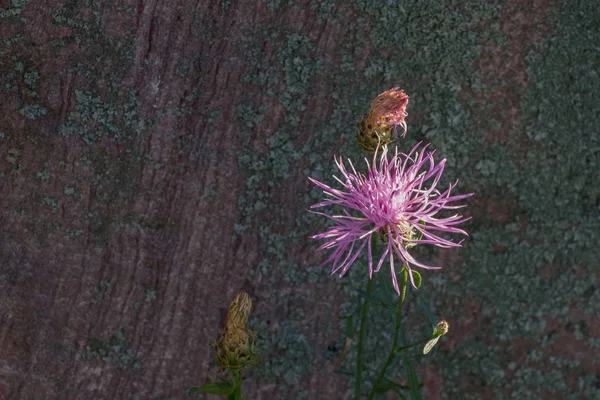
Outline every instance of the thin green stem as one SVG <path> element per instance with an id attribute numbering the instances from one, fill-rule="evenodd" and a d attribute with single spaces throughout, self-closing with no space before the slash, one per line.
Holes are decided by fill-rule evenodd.
<path id="1" fill-rule="evenodd" d="M 408 272 L 406 268 L 403 268 L 400 284 L 400 294 L 396 308 L 395 325 L 393 339 L 393 343 L 385 363 L 371 389 L 368 399 L 370 400 L 374 398 L 375 390 L 384 378 L 387 370 L 393 361 L 397 353 L 396 348 L 398 344 L 398 336 L 401 325 L 402 307 L 406 294 L 406 290 L 408 278 Z"/>
<path id="2" fill-rule="evenodd" d="M 242 400 L 241 391 L 241 384 L 240 371 L 232 371 L 233 379 L 234 392 L 228 396 L 228 400 Z"/>
<path id="3" fill-rule="evenodd" d="M 355 386 L 355 400 L 360 400 L 361 391 L 362 369 L 362 363 L 366 330 L 366 320 L 368 308 L 369 301 L 365 298 L 361 309 L 361 313 L 359 337 L 357 359 L 356 365 Z M 373 279 L 368 279 L 367 287 L 366 291 L 368 296 L 371 292 Z"/>
<path id="4" fill-rule="evenodd" d="M 396 355 L 399 354 L 406 349 L 426 343 L 432 339 L 431 337 L 425 339 L 400 347 L 399 347 L 393 351 Z"/>

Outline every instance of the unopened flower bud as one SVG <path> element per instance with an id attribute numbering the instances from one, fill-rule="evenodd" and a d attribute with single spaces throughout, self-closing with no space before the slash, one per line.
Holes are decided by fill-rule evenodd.
<path id="1" fill-rule="evenodd" d="M 404 91 L 397 88 L 393 88 L 378 95 L 372 102 L 369 112 L 358 124 L 357 139 L 361 146 L 367 151 L 374 152 L 378 145 L 385 145 L 395 140 L 397 136 L 397 126 L 402 128 L 401 136 L 404 137 L 407 129 L 405 118 L 407 116 L 406 109 L 409 98 Z"/>
<path id="2" fill-rule="evenodd" d="M 255 333 L 248 329 L 247 325 L 252 305 L 252 301 L 249 295 L 241 291 L 234 299 L 230 305 L 225 326 L 218 339 L 213 345 L 216 355 L 216 360 L 222 369 L 228 369 L 232 371 L 239 371 L 251 363 L 256 365 L 258 358 L 254 348 L 255 344 Z"/>
<path id="3" fill-rule="evenodd" d="M 443 320 L 441 320 L 434 329 L 434 331 L 433 335 L 437 337 L 444 335 L 447 333 L 449 329 L 449 325 L 447 321 Z"/>

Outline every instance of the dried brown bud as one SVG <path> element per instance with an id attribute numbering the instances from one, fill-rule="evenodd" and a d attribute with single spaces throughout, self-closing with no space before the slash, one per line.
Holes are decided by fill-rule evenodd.
<path id="1" fill-rule="evenodd" d="M 217 361 L 222 369 L 228 369 L 232 371 L 238 371 L 242 369 L 250 363 L 255 364 L 259 361 L 254 348 L 255 344 L 255 333 L 249 330 L 247 326 L 250 313 L 252 306 L 252 301 L 249 295 L 241 291 L 234 299 L 230 305 L 225 326 L 218 339 L 213 345 L 215 349 L 216 357 Z"/>

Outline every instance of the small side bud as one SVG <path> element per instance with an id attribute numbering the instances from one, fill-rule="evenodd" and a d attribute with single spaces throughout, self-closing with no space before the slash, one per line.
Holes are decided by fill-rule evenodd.
<path id="1" fill-rule="evenodd" d="M 222 369 L 228 369 L 233 372 L 239 371 L 249 364 L 256 364 L 258 361 L 258 357 L 255 351 L 255 342 L 256 336 L 254 332 L 248 329 L 247 325 L 252 306 L 252 301 L 249 295 L 241 291 L 233 300 L 229 308 L 224 329 L 219 336 L 218 340 L 211 345 L 215 348 L 216 360 Z"/>
<path id="2" fill-rule="evenodd" d="M 373 100 L 368 114 L 358 123 L 357 140 L 364 149 L 370 152 L 375 152 L 378 145 L 385 145 L 395 140 L 397 136 L 397 127 L 402 127 L 401 137 L 405 137 L 407 129 L 405 118 L 408 115 L 406 109 L 409 98 L 404 91 L 398 88 L 394 88 L 380 94 Z"/>
<path id="3" fill-rule="evenodd" d="M 447 333 L 449 329 L 449 325 L 447 321 L 443 320 L 441 320 L 434 329 L 434 331 L 433 336 L 438 337 L 447 334 Z"/>
<path id="4" fill-rule="evenodd" d="M 449 325 L 447 321 L 441 320 L 433 330 L 433 338 L 428 341 L 425 345 L 423 351 L 424 355 L 429 353 L 437 343 L 439 340 L 439 338 L 447 333 L 449 329 Z"/>

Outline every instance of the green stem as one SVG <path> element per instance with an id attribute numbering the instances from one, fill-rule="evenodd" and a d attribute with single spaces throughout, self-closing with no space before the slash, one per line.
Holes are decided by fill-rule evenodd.
<path id="1" fill-rule="evenodd" d="M 232 371 L 233 379 L 234 392 L 228 396 L 228 400 L 242 400 L 241 393 L 241 386 L 240 371 Z"/>
<path id="2" fill-rule="evenodd" d="M 399 354 L 406 349 L 426 343 L 433 339 L 435 337 L 430 337 L 401 347 L 399 347 L 393 351 L 396 355 Z"/>
<path id="3" fill-rule="evenodd" d="M 361 313 L 359 337 L 357 359 L 356 367 L 355 384 L 355 400 L 360 400 L 361 391 L 362 369 L 362 362 L 365 338 L 366 330 L 366 321 L 368 306 L 369 301 L 365 298 L 361 309 Z M 368 279 L 367 287 L 366 291 L 368 296 L 371 292 L 373 279 Z"/>
<path id="4" fill-rule="evenodd" d="M 393 343 L 384 366 L 381 370 L 371 389 L 368 399 L 370 400 L 374 398 L 375 393 L 375 389 L 381 382 L 385 376 L 387 370 L 393 361 L 397 353 L 396 348 L 398 344 L 398 336 L 401 325 L 402 306 L 406 295 L 406 290 L 408 278 L 408 269 L 403 267 L 400 285 L 400 296 L 396 307 L 395 328 L 393 338 Z"/>

